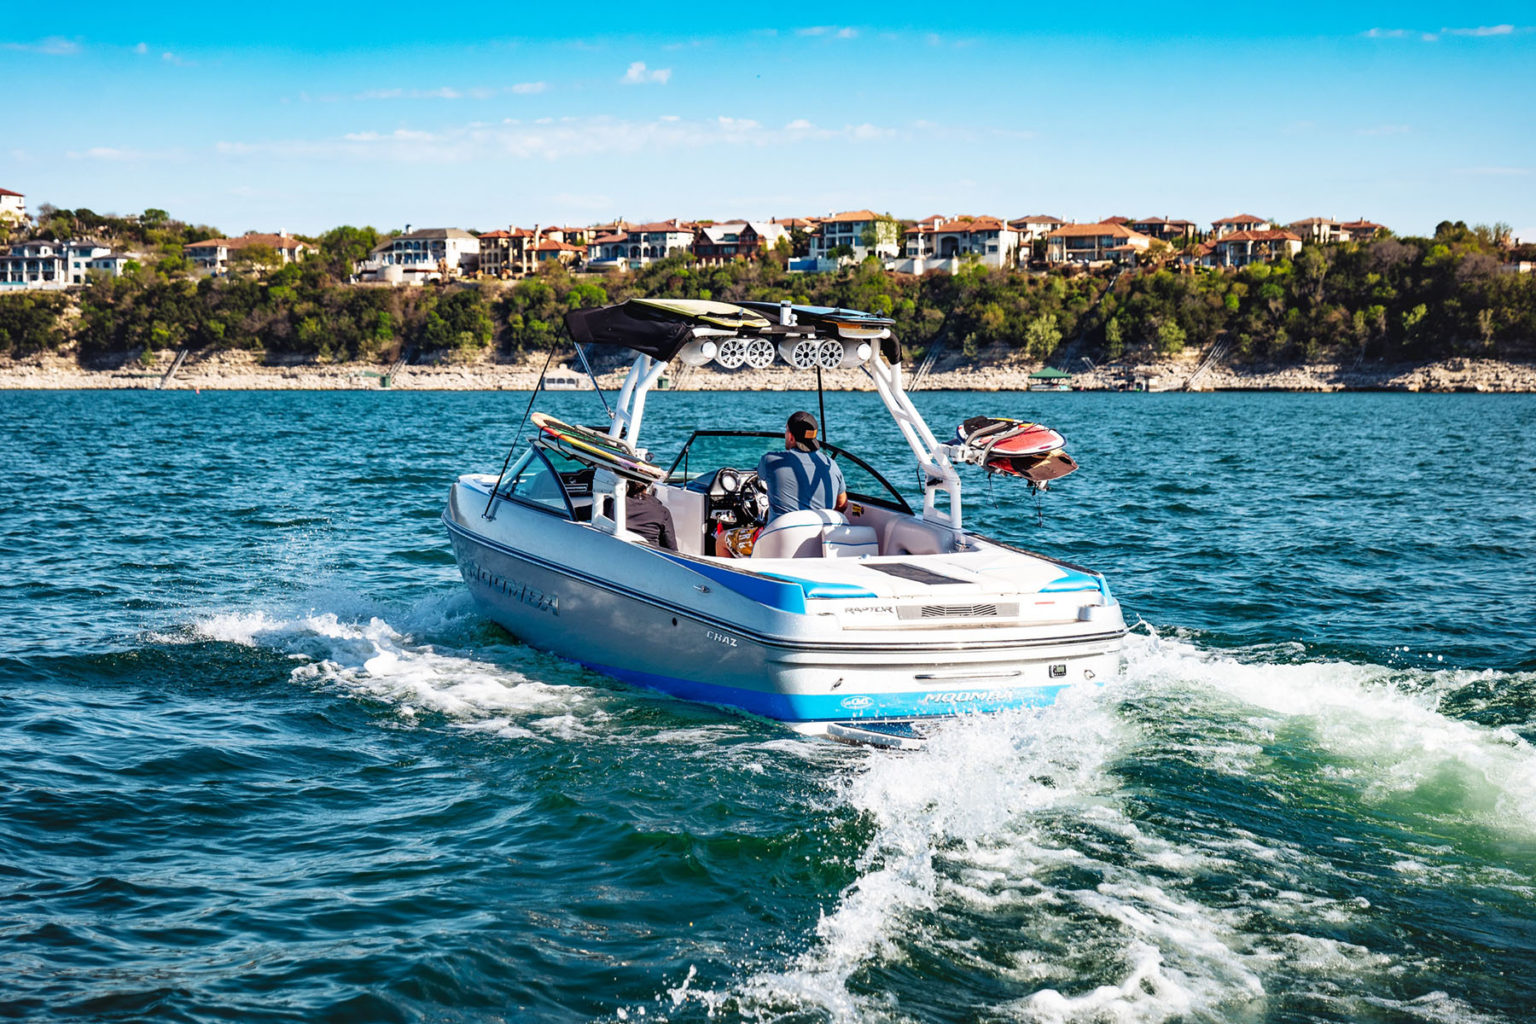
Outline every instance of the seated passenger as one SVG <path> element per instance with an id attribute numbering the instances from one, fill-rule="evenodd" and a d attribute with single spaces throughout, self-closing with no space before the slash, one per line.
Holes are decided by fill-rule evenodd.
<path id="1" fill-rule="evenodd" d="M 669 508 L 654 494 L 653 486 L 630 480 L 625 512 L 625 526 L 653 545 L 666 550 L 677 550 L 675 527 Z"/>
<path id="2" fill-rule="evenodd" d="M 797 411 L 788 418 L 785 434 L 785 450 L 766 453 L 757 465 L 757 474 L 766 488 L 770 507 L 768 521 L 787 513 L 800 510 L 833 509 L 841 512 L 847 505 L 846 485 L 842 473 L 834 461 L 823 451 L 817 437 L 817 422 L 809 412 Z"/>

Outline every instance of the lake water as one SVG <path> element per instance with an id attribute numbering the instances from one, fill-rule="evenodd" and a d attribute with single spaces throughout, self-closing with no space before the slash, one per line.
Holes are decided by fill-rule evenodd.
<path id="1" fill-rule="evenodd" d="M 802 740 L 771 724 L 630 689 L 525 647 L 477 615 L 465 595 L 437 516 L 456 473 L 497 470 L 527 395 L 464 393 L 0 393 L 0 1017 L 64 1021 L 1530 1021 L 1536 1007 L 1536 396 L 920 393 L 916 401 L 939 431 L 977 412 L 1038 418 L 1062 430 L 1083 468 L 1038 501 L 1013 482 L 966 476 L 974 528 L 1105 571 L 1135 628 L 1123 677 L 1036 712 L 954 723 L 920 753 L 898 755 Z M 701 425 L 773 428 L 815 396 L 678 393 L 651 397 L 646 440 L 661 454 Z M 828 434 L 912 486 L 899 439 L 872 395 L 830 395 Z M 601 412 L 591 393 L 545 396 L 541 408 L 590 422 Z"/>

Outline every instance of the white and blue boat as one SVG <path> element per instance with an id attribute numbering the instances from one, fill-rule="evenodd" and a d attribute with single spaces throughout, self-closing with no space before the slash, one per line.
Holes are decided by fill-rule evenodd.
<path id="1" fill-rule="evenodd" d="M 614 448 L 644 454 L 640 441 L 647 396 L 674 358 L 696 365 L 712 359 L 761 365 L 765 351 L 801 368 L 862 366 L 909 447 L 924 484 L 918 508 L 855 453 L 827 443 L 848 484 L 848 510 L 790 513 L 768 523 L 748 559 L 715 551 L 716 525 L 750 525 L 763 506 L 754 470 L 762 453 L 783 446 L 783 433 L 703 428 L 689 437 L 654 490 L 676 523 L 679 551 L 662 550 L 625 528 L 628 473 L 620 466 L 536 438 L 498 475 L 468 473 L 453 483 L 443 516 L 465 583 L 485 614 L 528 643 L 634 685 L 775 719 L 802 733 L 897 746 L 919 743 L 923 724 L 945 717 L 1048 704 L 1066 687 L 1105 681 L 1118 672 L 1125 622 L 1102 574 L 979 535 L 966 528 L 957 465 L 969 450 L 938 441 L 905 393 L 899 351 L 887 320 L 849 310 L 745 308 L 726 303 L 632 300 L 624 304 L 569 313 L 566 324 L 578 344 L 623 347 L 636 353 L 605 432 Z"/>

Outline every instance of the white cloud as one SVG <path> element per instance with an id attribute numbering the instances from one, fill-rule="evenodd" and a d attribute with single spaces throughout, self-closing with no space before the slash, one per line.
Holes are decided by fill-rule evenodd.
<path id="1" fill-rule="evenodd" d="M 433 89 L 413 89 L 393 88 L 368 90 L 351 95 L 353 100 L 363 101 L 418 100 L 443 100 L 452 101 L 466 98 L 481 100 L 491 99 L 504 93 L 517 94 L 534 94 L 546 91 L 548 87 L 547 83 L 541 81 L 515 84 L 503 87 L 481 86 L 458 88 L 444 86 Z M 318 97 L 323 101 L 333 101 L 342 97 L 332 96 Z"/>
<path id="2" fill-rule="evenodd" d="M 851 27 L 845 27 L 825 25 L 821 26 L 813 26 L 797 29 L 796 34 L 801 36 L 830 38 L 837 39 L 852 39 L 858 36 L 858 30 Z"/>
<path id="3" fill-rule="evenodd" d="M 318 158 L 457 163 L 488 159 L 552 161 L 603 154 L 719 148 L 776 149 L 792 143 L 827 140 L 855 144 L 879 144 L 905 138 L 930 137 L 933 131 L 912 126 L 900 129 L 867 123 L 825 128 L 800 118 L 775 128 L 754 119 L 725 116 L 686 119 L 670 115 L 647 120 L 628 120 L 606 117 L 541 118 L 531 121 L 510 118 L 494 126 L 475 121 L 431 132 L 400 129 L 390 132 L 363 130 L 328 139 L 260 142 L 221 141 L 214 147 L 218 154 L 231 157 L 270 155 Z"/>
<path id="4" fill-rule="evenodd" d="M 1500 25 L 1454 28 L 1444 27 L 1435 32 L 1400 28 L 1394 29 L 1373 28 L 1363 33 L 1363 37 L 1375 39 L 1417 39 L 1424 42 L 1438 42 L 1445 36 L 1480 38 L 1505 36 L 1532 31 L 1530 27 L 1518 27 L 1512 24 L 1498 24 Z"/>
<path id="5" fill-rule="evenodd" d="M 672 73 L 671 69 L 648 69 L 644 62 L 637 61 L 631 63 L 621 81 L 625 84 L 666 84 L 670 79 Z"/>
<path id="6" fill-rule="evenodd" d="M 0 49 L 41 54 L 51 56 L 76 56 L 81 50 L 80 42 L 66 38 L 54 36 L 45 38 L 34 43 L 17 43 L 11 42 L 0 44 Z"/>
<path id="7" fill-rule="evenodd" d="M 181 155 L 176 151 L 150 151 L 104 146 L 97 146 L 81 151 L 71 151 L 66 154 L 67 158 L 73 160 L 90 160 L 106 162 L 134 162 L 177 158 Z"/>
<path id="8" fill-rule="evenodd" d="M 133 48 L 133 52 L 140 55 L 145 55 L 150 51 L 146 42 L 140 42 Z"/>
<path id="9" fill-rule="evenodd" d="M 1441 33 L 1447 35 L 1481 37 L 1509 35 L 1515 33 L 1515 26 L 1511 24 L 1502 24 L 1493 26 L 1483 26 L 1472 28 L 1442 28 Z"/>

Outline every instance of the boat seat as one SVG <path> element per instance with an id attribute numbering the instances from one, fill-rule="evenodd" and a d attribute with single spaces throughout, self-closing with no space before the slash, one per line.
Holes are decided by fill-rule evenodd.
<path id="1" fill-rule="evenodd" d="M 948 539 L 946 533 L 930 525 L 905 517 L 894 517 L 886 523 L 881 548 L 885 555 L 923 555 L 945 553 L 948 549 L 943 542 Z"/>
<path id="2" fill-rule="evenodd" d="M 823 538 L 827 528 L 849 528 L 847 518 L 839 511 L 823 510 L 800 510 L 779 516 L 771 520 L 757 538 L 753 550 L 753 557 L 770 558 L 797 558 L 822 557 L 824 553 Z"/>
<path id="3" fill-rule="evenodd" d="M 866 526 L 844 525 L 824 527 L 822 535 L 822 553 L 825 558 L 854 558 L 879 555 L 878 536 L 874 528 Z"/>

